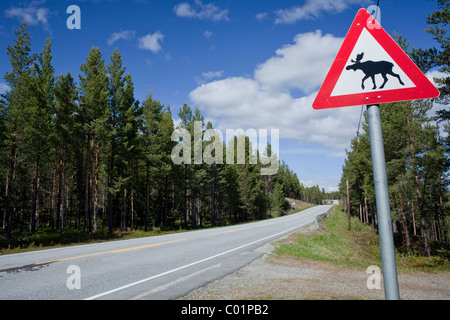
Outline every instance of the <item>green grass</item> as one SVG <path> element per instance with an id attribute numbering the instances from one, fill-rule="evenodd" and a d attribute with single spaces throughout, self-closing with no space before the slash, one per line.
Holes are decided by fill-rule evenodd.
<path id="1" fill-rule="evenodd" d="M 296 257 L 300 259 L 306 259 L 329 262 L 344 265 L 356 267 L 366 268 L 371 265 L 377 265 L 381 267 L 381 256 L 379 246 L 379 240 L 376 230 L 369 226 L 360 222 L 357 217 L 352 217 L 351 222 L 351 229 L 348 228 L 348 217 L 340 208 L 336 208 L 333 214 L 321 222 L 321 229 L 307 234 L 299 234 L 297 238 L 290 242 L 280 244 L 274 252 L 279 255 L 287 255 Z M 449 250 L 441 250 L 441 252 L 431 257 L 426 257 L 401 253 L 396 251 L 396 255 L 398 272 L 450 272 Z"/>
<path id="2" fill-rule="evenodd" d="M 311 234 L 300 234 L 294 242 L 282 244 L 276 249 L 276 253 L 282 255 L 290 255 L 295 257 L 336 263 L 345 265 L 365 267 L 372 264 L 381 264 L 376 233 L 368 226 L 360 223 L 356 218 L 352 218 L 351 222 L 352 228 L 348 231 L 348 220 L 344 213 L 339 209 L 335 209 L 333 214 L 323 221 L 320 231 L 314 232 Z"/>

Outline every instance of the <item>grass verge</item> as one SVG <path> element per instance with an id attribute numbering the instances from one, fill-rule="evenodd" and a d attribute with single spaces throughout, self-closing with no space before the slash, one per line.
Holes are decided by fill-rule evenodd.
<path id="1" fill-rule="evenodd" d="M 29 232 L 24 234 L 18 233 L 13 233 L 7 236 L 0 234 L 0 254 L 11 254 L 39 250 L 55 248 L 67 246 L 89 244 L 103 242 L 107 241 L 124 240 L 135 238 L 155 236 L 169 233 L 182 232 L 180 231 L 164 231 L 159 228 L 153 228 L 152 231 L 147 232 L 140 230 L 129 229 L 128 231 L 123 231 L 119 229 L 113 231 L 113 233 L 109 233 L 106 229 L 100 229 L 95 233 L 85 234 L 81 231 L 73 229 L 66 229 L 62 235 L 57 232 L 51 232 L 50 228 L 46 227 L 40 229 L 38 233 L 34 234 Z"/>
<path id="2" fill-rule="evenodd" d="M 357 217 L 351 217 L 351 228 L 348 227 L 348 216 L 339 208 L 335 208 L 333 213 L 327 218 L 320 223 L 321 228 L 307 234 L 296 234 L 296 238 L 289 238 L 288 242 L 282 243 L 276 248 L 275 253 L 279 255 L 288 255 L 303 259 L 315 260 L 356 267 L 366 268 L 371 265 L 376 265 L 381 266 L 381 256 L 377 231 L 368 225 L 361 223 Z M 450 272 L 449 250 L 442 250 L 438 254 L 431 257 L 426 257 L 401 253 L 396 250 L 396 256 L 398 272 Z"/>

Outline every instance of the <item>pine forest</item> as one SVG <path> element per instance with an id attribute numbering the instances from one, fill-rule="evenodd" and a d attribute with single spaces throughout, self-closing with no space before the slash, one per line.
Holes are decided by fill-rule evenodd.
<path id="1" fill-rule="evenodd" d="M 149 91 L 145 101 L 135 100 L 132 76 L 127 71 L 117 48 L 107 60 L 97 46 L 91 49 L 77 74 L 56 75 L 52 63 L 52 39 L 47 39 L 40 52 L 33 53 L 29 28 L 24 21 L 15 32 L 15 42 L 6 48 L 11 68 L 4 77 L 10 89 L 0 97 L 0 183 L 2 192 L 0 198 L 3 246 L 21 245 L 20 240 L 36 234 L 54 235 L 51 239 L 58 243 L 67 234 L 89 235 L 94 234 L 112 234 L 118 230 L 180 230 L 225 225 L 263 219 L 284 214 L 289 207 L 286 197 L 319 204 L 326 195 L 319 187 L 304 187 L 285 163 L 281 163 L 277 174 L 269 176 L 260 175 L 261 164 L 249 164 L 248 155 L 258 153 L 245 136 L 246 158 L 245 164 L 174 164 L 170 154 L 179 141 L 171 141 L 172 134 L 176 129 L 171 108 L 154 99 Z M 211 122 L 206 123 L 200 111 L 185 104 L 178 112 L 181 127 L 194 135 L 194 123 L 201 123 L 202 131 L 214 128 Z"/>

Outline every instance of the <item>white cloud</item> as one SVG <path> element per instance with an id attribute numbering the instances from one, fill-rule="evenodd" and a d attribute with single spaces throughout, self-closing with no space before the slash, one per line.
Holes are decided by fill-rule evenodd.
<path id="1" fill-rule="evenodd" d="M 313 33 L 299 34 L 294 39 L 294 43 L 277 50 L 276 55 L 257 67 L 253 77 L 249 78 L 241 77 L 233 77 L 202 84 L 190 93 L 190 98 L 216 125 L 220 130 L 241 128 L 268 129 L 280 129 L 280 137 L 295 140 L 301 143 L 317 143 L 329 149 L 334 153 L 341 151 L 348 147 L 351 139 L 356 133 L 360 112 L 354 108 L 345 108 L 321 110 L 313 110 L 312 105 L 319 87 L 324 79 L 343 40 L 329 35 L 323 35 L 318 31 Z M 305 92 L 305 96 L 298 98 L 293 98 L 290 89 L 299 89 Z"/>
<path id="2" fill-rule="evenodd" d="M 280 9 L 275 12 L 276 16 L 275 23 L 278 24 L 291 24 L 296 22 L 300 20 L 312 19 L 317 18 L 324 12 L 329 13 L 339 13 L 345 10 L 349 7 L 353 5 L 367 5 L 371 2 L 367 0 L 306 0 L 303 6 L 295 6 L 288 9 Z"/>
<path id="3" fill-rule="evenodd" d="M 446 73 L 438 70 L 432 70 L 426 74 L 427 78 L 437 87 L 438 85 L 435 80 L 436 79 L 440 79 L 445 78 L 449 76 L 450 75 Z"/>
<path id="4" fill-rule="evenodd" d="M 307 180 L 300 180 L 301 183 L 306 187 L 311 187 L 316 186 L 318 185 L 322 190 L 322 188 L 327 192 L 332 192 L 339 191 L 339 189 L 336 183 L 337 180 L 339 184 L 339 178 L 334 180 L 330 179 L 323 179 L 311 180 L 313 179 Z"/>
<path id="5" fill-rule="evenodd" d="M 212 80 L 212 79 L 221 78 L 224 72 L 224 70 L 219 70 L 221 71 L 213 71 L 203 72 L 200 77 L 196 77 L 195 81 L 200 85 Z"/>
<path id="6" fill-rule="evenodd" d="M 262 21 L 268 19 L 268 13 L 266 12 L 262 12 L 264 13 L 260 13 L 256 14 L 256 18 L 258 21 Z"/>
<path id="7" fill-rule="evenodd" d="M 160 42 L 164 40 L 164 35 L 159 31 L 156 32 L 152 34 L 148 34 L 145 36 L 138 39 L 138 46 L 140 49 L 147 50 L 151 51 L 155 53 L 159 52 L 162 48 L 160 44 Z"/>
<path id="8" fill-rule="evenodd" d="M 3 83 L 0 83 L 0 94 L 3 94 L 10 90 L 10 88 L 7 84 Z"/>
<path id="9" fill-rule="evenodd" d="M 173 8 L 174 13 L 179 17 L 188 18 L 195 18 L 203 20 L 219 21 L 223 20 L 225 21 L 229 21 L 228 14 L 229 13 L 228 9 L 222 9 L 212 3 L 208 4 L 203 4 L 202 0 L 195 0 L 192 5 L 187 2 L 180 3 Z"/>
<path id="10" fill-rule="evenodd" d="M 41 24 L 45 30 L 49 30 L 48 17 L 50 13 L 49 8 L 37 7 L 42 3 L 46 1 L 33 1 L 27 5 L 29 6 L 23 7 L 12 7 L 6 10 L 5 11 L 5 15 L 10 18 L 16 18 L 20 21 L 25 20 L 26 23 L 33 26 Z"/>
<path id="11" fill-rule="evenodd" d="M 177 5 L 173 9 L 176 15 L 180 17 L 187 17 L 191 18 L 196 16 L 196 12 L 191 7 L 191 5 L 185 2 Z"/>
<path id="12" fill-rule="evenodd" d="M 134 38 L 136 34 L 136 31 L 132 30 L 121 30 L 123 31 L 113 33 L 109 38 L 107 41 L 107 42 L 109 46 L 113 45 L 116 42 L 120 40 L 130 40 Z"/>
<path id="13" fill-rule="evenodd" d="M 440 79 L 445 78 L 449 76 L 449 74 L 438 70 L 433 70 L 427 73 L 426 72 L 426 77 L 432 82 L 435 87 L 439 88 L 439 86 L 436 82 L 435 79 Z M 447 105 L 443 104 L 438 100 L 434 101 L 432 109 L 430 110 L 428 115 L 431 117 L 435 117 L 437 115 L 437 111 L 449 109 Z M 445 122 L 437 122 L 433 121 L 432 123 L 439 126 L 440 130 L 440 134 L 444 136 L 448 136 L 447 135 L 444 129 L 445 127 Z"/>
<path id="14" fill-rule="evenodd" d="M 213 35 L 213 33 L 211 31 L 205 30 L 203 34 L 203 37 L 207 38 L 205 39 L 210 39 Z"/>
<path id="15" fill-rule="evenodd" d="M 343 39 L 334 37 L 331 35 L 322 35 L 319 31 L 295 35 L 294 44 L 289 44 L 276 51 L 276 56 L 271 58 L 257 68 L 255 72 L 255 79 L 271 89 L 282 90 L 299 89 L 308 94 L 320 85 L 333 61 L 333 59 L 342 43 Z"/>

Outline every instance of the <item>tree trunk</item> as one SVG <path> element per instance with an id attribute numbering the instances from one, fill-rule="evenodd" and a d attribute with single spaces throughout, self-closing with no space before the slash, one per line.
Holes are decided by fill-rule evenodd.
<path id="1" fill-rule="evenodd" d="M 85 174 L 85 206 L 84 229 L 84 233 L 88 235 L 88 222 L 90 214 L 89 198 L 90 190 L 90 164 L 91 146 L 90 148 L 91 142 L 91 137 L 89 133 L 86 148 L 86 153 Z"/>
<path id="2" fill-rule="evenodd" d="M 56 217 L 55 219 L 56 205 L 56 180 L 58 163 L 58 159 L 57 152 L 55 154 L 55 159 L 53 169 L 52 181 L 52 185 L 50 201 L 50 219 L 51 229 L 53 233 L 55 229 L 55 225 Z"/>
<path id="3" fill-rule="evenodd" d="M 123 232 L 124 231 L 127 231 L 127 189 L 125 188 L 123 189 L 122 206 L 122 211 L 121 218 L 122 223 L 121 223 Z"/>
<path id="4" fill-rule="evenodd" d="M 107 194 L 108 208 L 108 225 L 109 233 L 113 233 L 113 226 L 112 222 L 113 214 L 113 197 L 112 193 L 110 189 L 113 187 L 114 179 L 115 156 L 115 152 L 116 146 L 115 141 L 115 137 L 112 138 L 111 147 L 110 164 L 108 179 L 108 190 Z M 116 120 L 116 116 L 114 111 L 113 116 L 114 122 L 114 124 Z"/>
<path id="5" fill-rule="evenodd" d="M 415 154 L 414 143 L 412 135 L 412 131 L 410 128 L 409 133 L 409 141 L 411 153 L 411 159 L 413 171 L 415 178 L 416 193 L 419 207 L 420 221 L 422 235 L 424 239 L 424 243 L 427 256 L 431 256 L 430 248 L 428 241 L 428 234 L 426 225 L 425 214 L 423 204 L 423 200 L 422 195 L 420 189 L 420 183 L 416 161 Z M 410 127 L 409 117 L 407 117 L 408 126 Z"/>
<path id="6" fill-rule="evenodd" d="M 168 182 L 168 178 L 167 174 L 165 178 L 164 193 L 164 200 L 163 207 L 164 205 L 163 213 L 163 217 L 161 222 L 164 227 L 167 227 L 168 225 L 168 187 L 169 187 Z"/>
<path id="7" fill-rule="evenodd" d="M 148 233 L 149 229 L 150 217 L 150 211 L 149 213 L 150 207 L 150 163 L 151 162 L 147 161 L 146 168 L 146 198 L 145 225 L 145 229 Z"/>
<path id="8" fill-rule="evenodd" d="M 30 231 L 35 234 L 38 230 L 39 226 L 39 203 L 40 181 L 40 155 L 38 155 L 37 158 L 35 171 L 35 175 L 34 184 L 35 182 L 33 193 L 33 202 L 32 207 L 31 222 Z"/>
<path id="9" fill-rule="evenodd" d="M 65 218 L 65 168 L 66 154 L 66 150 L 64 145 L 62 157 L 60 160 L 60 171 L 59 192 L 59 217 L 60 223 L 59 228 L 60 234 L 62 234 L 64 229 Z"/>
<path id="10" fill-rule="evenodd" d="M 402 217 L 403 227 L 405 233 L 405 237 L 407 249 L 407 251 L 410 255 L 411 253 L 411 243 L 408 226 L 407 225 L 407 221 L 404 209 L 404 205 L 401 192 L 399 190 L 398 194 L 400 205 L 401 213 Z"/>
<path id="11" fill-rule="evenodd" d="M 347 194 L 347 202 L 348 218 L 348 230 L 351 230 L 351 220 L 350 199 L 349 186 L 349 182 L 347 178 L 346 182 Z"/>
<path id="12" fill-rule="evenodd" d="M 96 144 L 95 159 L 95 164 L 94 185 L 94 225 L 93 223 L 94 232 L 97 232 L 98 228 L 98 188 L 99 168 L 99 163 L 100 147 L 100 143 L 98 140 Z"/>
<path id="13" fill-rule="evenodd" d="M 368 209 L 367 202 L 367 197 L 364 197 L 364 201 L 365 213 L 365 221 L 368 225 L 369 223 Z"/>
<path id="14" fill-rule="evenodd" d="M 13 211 L 13 197 L 16 171 L 17 159 L 17 154 L 16 149 L 17 143 L 17 133 L 15 130 L 14 134 L 14 139 L 15 143 L 11 149 L 11 160 L 9 173 L 6 178 L 6 207 L 4 213 L 3 228 L 6 233 L 11 233 L 11 219 Z"/>
<path id="15" fill-rule="evenodd" d="M 412 214 L 413 226 L 413 233 L 415 237 L 417 234 L 416 228 L 415 213 L 414 200 L 412 200 L 411 203 Z"/>
<path id="16" fill-rule="evenodd" d="M 445 221 L 445 217 L 443 201 L 443 193 L 442 184 L 440 184 L 439 189 L 439 210 L 438 214 L 439 226 L 441 233 L 441 240 L 445 242 L 448 242 L 447 233 L 446 231 L 447 229 Z"/>
<path id="17" fill-rule="evenodd" d="M 130 196 L 131 214 L 131 227 L 132 229 L 135 228 L 135 224 L 134 209 L 134 190 L 132 187 Z"/>

